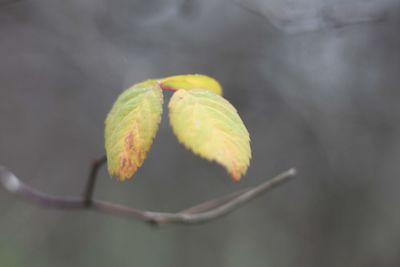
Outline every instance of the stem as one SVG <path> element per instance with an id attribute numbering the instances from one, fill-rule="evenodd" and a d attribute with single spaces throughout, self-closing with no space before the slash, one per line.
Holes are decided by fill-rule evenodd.
<path id="1" fill-rule="evenodd" d="M 84 205 L 86 206 L 90 206 L 92 204 L 92 200 L 95 186 L 97 178 L 98 172 L 101 167 L 107 160 L 107 159 L 105 155 L 100 158 L 94 161 L 93 161 L 85 189 L 83 196 Z"/>

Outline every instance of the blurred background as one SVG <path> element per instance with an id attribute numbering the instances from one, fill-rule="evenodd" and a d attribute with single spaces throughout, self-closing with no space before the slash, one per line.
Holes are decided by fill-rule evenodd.
<path id="1" fill-rule="evenodd" d="M 103 125 L 105 116 L 122 90 L 141 80 L 178 74 L 201 73 L 215 77 L 224 87 L 225 97 L 235 105 L 252 135 L 253 158 L 250 169 L 240 183 L 233 183 L 221 167 L 194 156 L 176 141 L 165 115 L 148 158 L 133 180 L 121 184 L 101 171 L 95 197 L 149 210 L 176 211 L 208 199 L 249 186 L 256 185 L 291 167 L 298 168 L 298 177 L 224 218 L 204 225 L 152 228 L 139 222 L 88 212 L 70 212 L 43 209 L 20 200 L 0 189 L 0 266 L 261 266 L 400 266 L 400 163 L 400 86 L 400 1 L 392 0 L 151 0 L 69 0 L 0 0 L 0 162 L 30 185 L 58 195 L 77 195 L 82 193 L 91 161 L 103 154 Z"/>

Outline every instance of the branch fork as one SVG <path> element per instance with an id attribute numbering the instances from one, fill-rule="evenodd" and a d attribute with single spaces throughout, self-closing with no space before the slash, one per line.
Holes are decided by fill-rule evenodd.
<path id="1" fill-rule="evenodd" d="M 266 192 L 288 181 L 296 175 L 296 170 L 292 168 L 274 177 L 255 187 L 240 190 L 219 198 L 213 199 L 187 209 L 175 213 L 157 212 L 141 210 L 105 201 L 94 199 L 93 196 L 96 181 L 99 169 L 106 163 L 107 159 L 104 156 L 93 162 L 85 189 L 82 197 L 62 197 L 46 193 L 36 189 L 26 184 L 11 172 L 4 167 L 0 165 L 0 181 L 4 188 L 9 192 L 17 195 L 26 201 L 34 203 L 47 208 L 52 208 L 66 210 L 90 210 L 116 216 L 129 218 L 153 225 L 178 224 L 194 224 L 205 223 L 221 217 L 233 211 L 242 205 L 252 200 Z"/>

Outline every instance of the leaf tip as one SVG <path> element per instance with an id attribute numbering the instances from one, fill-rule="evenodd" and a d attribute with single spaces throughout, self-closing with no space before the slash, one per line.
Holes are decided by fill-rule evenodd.
<path id="1" fill-rule="evenodd" d="M 229 173 L 231 177 L 234 182 L 239 182 L 241 179 L 246 173 L 249 166 L 249 164 L 239 167 L 227 168 L 228 172 Z"/>
<path id="2" fill-rule="evenodd" d="M 132 178 L 137 169 L 136 167 L 130 159 L 122 156 L 117 164 L 117 168 L 116 169 L 114 165 L 108 164 L 108 171 L 110 176 L 116 178 L 117 180 L 122 182 L 128 180 Z"/>
<path id="3" fill-rule="evenodd" d="M 231 177 L 233 182 L 239 182 L 241 179 L 241 175 L 237 173 L 231 173 Z"/>

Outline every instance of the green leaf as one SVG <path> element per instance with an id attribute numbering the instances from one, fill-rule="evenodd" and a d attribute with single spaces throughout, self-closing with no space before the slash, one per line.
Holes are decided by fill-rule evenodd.
<path id="1" fill-rule="evenodd" d="M 123 181 L 131 177 L 143 163 L 149 151 L 156 133 L 161 119 L 163 98 L 161 89 L 157 81 L 149 80 L 133 86 L 125 91 L 119 96 L 108 115 L 105 122 L 105 146 L 107 157 L 108 170 L 111 176 L 114 176 Z"/>
<path id="2" fill-rule="evenodd" d="M 173 90 L 173 91 L 181 89 L 186 90 L 197 90 L 195 89 L 203 90 L 207 90 L 219 95 L 222 95 L 222 88 L 220 84 L 214 79 L 210 77 L 203 75 L 195 74 L 193 75 L 181 75 L 168 77 L 161 80 L 160 84 L 163 90 Z"/>
<path id="3" fill-rule="evenodd" d="M 170 122 L 174 132 L 180 142 L 195 153 L 206 159 L 217 162 L 225 167 L 234 180 L 239 180 L 246 172 L 250 162 L 251 154 L 250 141 L 249 134 L 246 128 L 234 107 L 224 98 L 206 90 L 178 90 L 172 97 L 169 104 L 169 112 Z"/>

